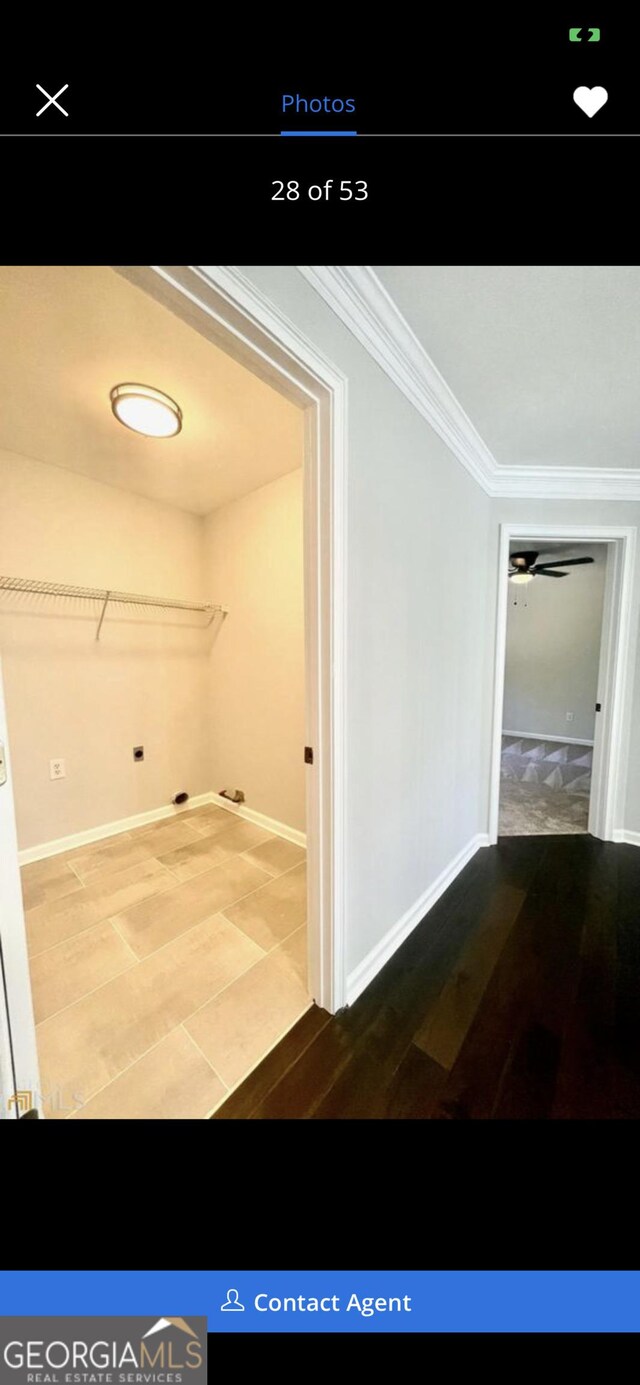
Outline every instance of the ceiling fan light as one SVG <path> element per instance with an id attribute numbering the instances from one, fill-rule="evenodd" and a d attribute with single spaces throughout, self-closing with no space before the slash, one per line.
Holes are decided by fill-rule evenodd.
<path id="1" fill-rule="evenodd" d="M 524 584 L 530 582 L 536 574 L 524 572 L 518 572 L 511 575 L 509 580 L 514 583 L 519 584 Z"/>

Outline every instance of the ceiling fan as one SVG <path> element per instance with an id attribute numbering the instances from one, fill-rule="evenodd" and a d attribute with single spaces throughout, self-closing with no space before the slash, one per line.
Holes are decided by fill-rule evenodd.
<path id="1" fill-rule="evenodd" d="M 554 561 L 537 564 L 538 551 L 523 551 L 509 555 L 509 579 L 516 583 L 526 583 L 538 576 L 544 576 L 558 578 L 571 575 L 563 571 L 556 571 L 556 568 L 593 563 L 594 559 L 590 557 L 569 558 L 564 560 L 558 559 Z"/>

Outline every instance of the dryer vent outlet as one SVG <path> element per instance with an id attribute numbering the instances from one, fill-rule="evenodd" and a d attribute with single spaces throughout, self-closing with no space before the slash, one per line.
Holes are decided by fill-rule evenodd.
<path id="1" fill-rule="evenodd" d="M 245 793 L 240 789 L 226 788 L 220 791 L 220 796 L 227 799 L 236 804 L 244 803 L 245 799 Z"/>
<path id="2" fill-rule="evenodd" d="M 187 802 L 189 798 L 189 794 L 185 791 L 180 791 L 182 792 L 177 793 L 172 800 L 173 805 L 177 806 L 182 805 Z"/>

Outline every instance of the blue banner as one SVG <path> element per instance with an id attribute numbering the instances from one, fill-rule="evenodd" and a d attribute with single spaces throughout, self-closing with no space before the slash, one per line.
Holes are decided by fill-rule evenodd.
<path id="1" fill-rule="evenodd" d="M 44 1271 L 0 1272 L 3 1317 L 41 1315 L 159 1315 L 206 1316 L 209 1332 L 508 1332 L 635 1332 L 640 1330 L 640 1271 L 368 1271 L 228 1270 L 214 1271 Z"/>

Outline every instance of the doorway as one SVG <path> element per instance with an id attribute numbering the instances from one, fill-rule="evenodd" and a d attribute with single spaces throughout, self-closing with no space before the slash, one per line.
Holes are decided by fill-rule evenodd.
<path id="1" fill-rule="evenodd" d="M 308 844 L 310 849 L 308 986 L 311 997 L 328 1008 L 335 1008 L 340 1002 L 341 959 L 333 909 L 336 875 L 333 848 L 333 827 L 339 772 L 334 766 L 332 741 L 341 719 L 336 714 L 336 700 L 333 694 L 334 683 L 327 666 L 327 651 L 332 648 L 337 651 L 340 645 L 334 640 L 340 614 L 340 602 L 324 607 L 325 596 L 331 596 L 333 588 L 334 564 L 341 551 L 334 528 L 334 462 L 339 455 L 332 424 L 325 411 L 329 405 L 336 420 L 340 421 L 339 404 L 340 382 L 335 378 L 330 388 L 326 382 L 312 376 L 310 361 L 302 362 L 287 355 L 280 339 L 277 362 L 272 358 L 276 355 L 272 341 L 270 352 L 266 351 L 267 327 L 276 328 L 281 339 L 280 324 L 269 321 L 269 314 L 262 305 L 253 303 L 252 323 L 248 326 L 244 313 L 228 292 L 228 275 L 225 281 L 225 297 L 212 288 L 213 276 L 198 275 L 198 283 L 188 270 L 183 272 L 192 289 L 197 288 L 200 307 L 194 310 L 194 292 L 185 293 L 184 284 L 178 285 L 174 274 L 170 288 L 168 275 L 149 271 L 145 285 L 140 282 L 145 276 L 141 270 L 123 278 L 134 278 L 137 284 L 134 293 L 139 293 L 140 288 L 172 313 L 185 320 L 203 336 L 229 347 L 229 355 L 242 363 L 245 369 L 251 362 L 259 379 L 267 381 L 272 389 L 276 381 L 284 398 L 297 407 L 304 422 L 304 503 L 305 631 L 305 661 L 307 694 L 305 716 L 306 729 L 300 733 L 299 763 L 306 777 L 307 819 Z M 237 837 L 245 862 L 241 868 L 265 873 L 265 886 L 268 890 L 267 877 L 282 879 L 290 872 L 291 881 L 300 871 L 300 829 L 287 833 L 287 823 L 280 822 L 280 833 L 272 819 L 267 823 L 264 811 L 251 806 L 251 796 L 246 804 L 235 805 L 218 797 L 222 789 L 236 787 L 233 781 L 227 786 L 226 767 L 231 774 L 231 761 L 223 759 L 230 749 L 227 737 L 218 758 L 220 764 L 225 764 L 225 777 L 211 786 L 212 795 L 197 794 L 196 798 L 210 797 L 210 802 L 192 802 L 186 806 L 172 803 L 167 808 L 167 817 L 180 816 L 180 830 L 189 833 L 189 841 L 163 840 L 162 846 L 170 849 L 161 866 L 184 873 L 183 882 L 198 913 L 199 909 L 195 902 L 200 887 L 190 882 L 201 878 L 213 862 L 205 861 L 206 847 L 202 844 L 212 838 L 214 855 L 221 845 L 229 845 L 232 836 Z M 117 865 L 115 858 L 122 849 L 123 833 L 109 833 L 105 831 L 96 834 L 96 841 L 91 840 L 91 832 L 78 845 L 82 859 L 62 861 L 61 834 L 49 856 L 43 855 L 40 859 L 53 861 L 51 872 L 52 890 L 55 895 L 68 881 L 54 880 L 58 866 L 77 871 L 78 881 L 73 884 L 73 892 L 78 896 L 77 909 L 81 911 L 85 901 L 80 898 L 87 886 L 94 894 L 98 878 L 103 878 L 106 855 L 111 851 L 110 864 Z M 268 951 L 263 933 L 261 942 L 257 936 L 263 921 L 249 917 L 246 906 L 241 907 L 239 899 L 254 892 L 245 890 L 246 882 L 239 882 L 238 902 L 229 907 L 243 916 L 232 921 L 254 945 Z M 152 835 L 175 832 L 176 823 L 163 823 L 156 827 L 146 823 L 128 824 L 129 830 L 125 835 L 134 841 L 134 853 L 149 843 Z M 229 554 L 234 552 L 239 532 L 217 533 L 214 523 L 213 546 L 218 556 L 211 569 L 220 581 L 224 575 L 224 561 L 220 557 L 226 546 Z M 152 941 L 150 932 L 145 943 L 141 931 L 137 940 L 131 935 L 124 941 L 138 952 L 138 961 L 144 962 L 148 942 Z M 233 703 L 233 689 L 228 680 L 221 699 L 228 718 L 239 710 Z M 18 1015 L 18 985 L 16 972 L 9 980 L 9 999 L 14 1018 Z M 222 819 L 228 816 L 231 830 L 224 830 L 219 837 L 205 829 L 208 823 L 227 825 Z M 246 577 L 246 563 L 238 565 L 236 589 L 240 601 L 242 583 Z M 18 930 L 18 919 L 5 917 L 3 909 L 2 926 L 15 935 Z M 155 904 L 147 911 L 152 932 L 159 927 Z M 133 746 L 133 757 L 138 765 L 144 760 L 144 746 Z M 22 857 L 26 868 L 35 863 L 36 857 Z M 212 636 L 213 642 L 220 641 L 220 623 Z M 103 639 L 108 627 L 109 614 L 100 632 Z M 12 845 L 3 840 L 1 849 L 10 851 Z M 195 1039 L 200 1047 L 205 1047 L 204 1036 Z M 216 680 L 214 689 L 219 692 L 223 680 Z M 232 814 L 237 814 L 242 820 L 235 826 Z M 121 920 L 121 931 L 127 932 L 126 921 Z M 260 314 L 264 323 L 259 327 L 256 320 Z M 65 764 L 62 756 L 62 778 L 65 773 Z M 150 861 L 154 856 L 153 852 L 144 857 Z M 263 593 L 268 591 L 268 585 L 263 583 Z M 85 959 L 92 967 L 94 958 Z M 194 863 L 197 868 L 191 876 L 191 868 Z M 177 859 L 185 852 L 188 859 Z M 320 611 L 320 592 L 324 606 Z M 62 597 L 63 593 L 55 593 L 56 599 Z M 136 761 L 136 751 L 143 752 Z M 215 614 L 226 619 L 222 611 Z M 38 597 L 49 595 L 39 591 Z M 68 913 L 75 911 L 72 903 Z M 191 840 L 195 832 L 198 841 Z M 77 592 L 78 600 L 85 599 Z M 149 876 L 154 874 L 149 866 Z M 70 853 L 73 848 L 67 844 Z"/>
<path id="2" fill-rule="evenodd" d="M 636 531 L 631 528 L 503 525 L 500 537 L 490 803 L 490 842 L 495 843 L 499 836 L 585 832 L 613 840 L 621 811 L 624 786 L 621 739 L 627 677 L 628 641 Z M 577 677 L 562 676 L 561 658 L 578 662 Z M 571 598 L 561 605 L 566 586 L 575 579 Z M 588 570 L 590 578 L 580 588 L 577 581 Z M 509 725 L 515 719 L 529 725 Z"/>
<path id="3" fill-rule="evenodd" d="M 541 540 L 524 551 L 516 538 L 510 544 L 499 828 L 499 836 L 572 834 L 587 832 L 594 742 L 598 710 L 598 681 L 607 550 L 604 544 L 585 545 Z"/>

